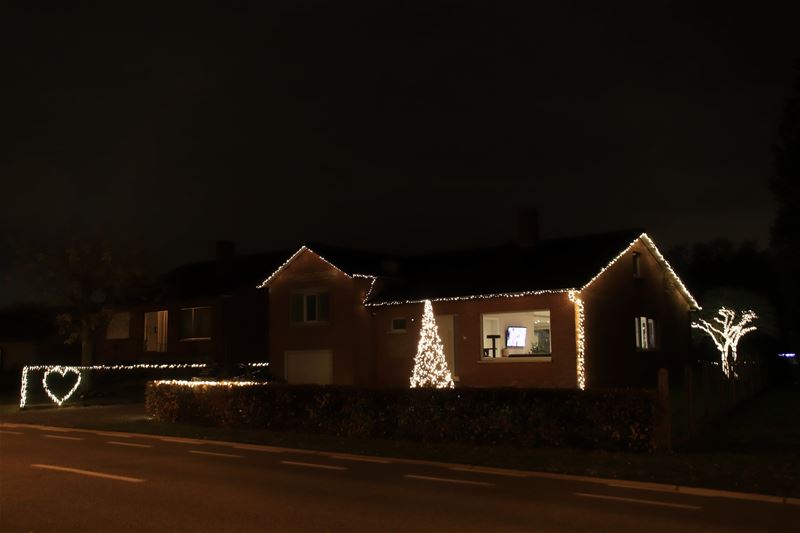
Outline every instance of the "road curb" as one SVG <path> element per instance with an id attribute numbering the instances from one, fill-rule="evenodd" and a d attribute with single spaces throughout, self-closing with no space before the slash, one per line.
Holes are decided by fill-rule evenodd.
<path id="1" fill-rule="evenodd" d="M 417 465 L 459 470 L 469 472 L 510 476 L 583 482 L 614 487 L 705 497 L 752 501 L 766 503 L 800 506 L 800 498 L 788 497 L 697 487 L 619 479 L 504 468 L 426 460 L 359 454 L 331 451 L 294 448 L 229 441 L 208 440 L 156 434 L 122 432 L 94 429 L 74 428 L 21 423 L 2 422 L 0 427 L 15 428 L 27 428 L 51 431 L 92 433 L 110 436 L 146 438 L 169 442 L 202 445 L 212 445 L 273 453 L 283 452 L 341 458 L 379 459 L 395 463 Z"/>

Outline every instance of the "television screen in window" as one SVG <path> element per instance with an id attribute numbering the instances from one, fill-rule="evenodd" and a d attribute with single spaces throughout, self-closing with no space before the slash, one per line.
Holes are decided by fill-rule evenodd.
<path id="1" fill-rule="evenodd" d="M 506 344 L 507 347 L 522 348 L 526 347 L 526 340 L 527 328 L 523 327 L 507 327 Z"/>

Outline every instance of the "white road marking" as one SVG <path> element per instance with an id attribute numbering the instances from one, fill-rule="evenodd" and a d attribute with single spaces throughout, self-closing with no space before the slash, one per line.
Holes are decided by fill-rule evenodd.
<path id="1" fill-rule="evenodd" d="M 330 458 L 341 460 L 382 464 L 388 464 L 392 463 L 392 461 L 385 459 L 376 458 L 359 456 L 337 455 L 329 455 Z"/>
<path id="2" fill-rule="evenodd" d="M 0 430 L 0 434 L 6 434 L 19 435 L 23 435 L 23 432 L 12 431 L 6 430 Z"/>
<path id="3" fill-rule="evenodd" d="M 111 444 L 113 445 L 133 447 L 144 448 L 152 448 L 152 445 L 127 442 L 111 441 L 107 441 L 107 444 Z"/>
<path id="4" fill-rule="evenodd" d="M 510 477 L 525 478 L 529 476 L 524 473 L 516 471 L 507 471 L 498 469 L 475 467 L 450 467 L 449 470 L 462 472 L 486 474 Z"/>
<path id="5" fill-rule="evenodd" d="M 282 464 L 290 465 L 295 466 L 301 466 L 306 467 L 323 469 L 336 470 L 340 471 L 343 470 L 347 470 L 347 467 L 328 465 L 302 462 L 288 461 L 281 461 Z"/>
<path id="6" fill-rule="evenodd" d="M 56 439 L 69 440 L 85 440 L 81 437 L 74 437 L 68 436 L 54 435 L 44 434 L 46 435 L 42 435 L 46 438 Z"/>
<path id="7" fill-rule="evenodd" d="M 180 443 L 187 444 L 205 444 L 201 440 L 194 439 L 175 437 L 156 437 L 160 440 L 164 442 Z"/>
<path id="8" fill-rule="evenodd" d="M 647 490 L 651 491 L 673 493 L 679 490 L 679 486 L 666 486 L 662 484 L 638 482 L 631 483 L 631 482 L 620 481 L 618 482 L 608 483 L 607 486 L 611 487 L 631 489 L 634 490 Z"/>
<path id="9" fill-rule="evenodd" d="M 135 435 L 124 433 L 111 432 L 95 431 L 94 433 L 98 435 L 103 436 L 119 438 L 131 438 L 135 436 Z"/>
<path id="10" fill-rule="evenodd" d="M 414 475 L 407 474 L 407 475 L 402 476 L 406 478 L 423 480 L 441 482 L 460 484 L 470 485 L 485 486 L 494 486 L 494 483 L 486 482 L 465 480 L 449 478 L 443 478 L 430 476 Z"/>
<path id="11" fill-rule="evenodd" d="M 697 510 L 701 509 L 700 506 L 672 503 L 659 501 L 630 498 L 603 495 L 587 493 L 573 493 L 577 496 L 592 498 L 635 503 L 667 507 Z"/>
<path id="12" fill-rule="evenodd" d="M 31 464 L 31 467 L 35 468 L 66 472 L 93 477 L 109 479 L 134 483 L 140 483 L 145 481 L 144 479 L 117 475 L 100 472 L 67 467 L 43 464 Z"/>
<path id="13" fill-rule="evenodd" d="M 231 448 L 243 450 L 253 451 L 257 451 L 271 453 L 281 453 L 285 450 L 282 449 L 268 446 L 259 445 L 255 445 L 241 444 L 239 445 L 230 445 Z"/>
<path id="14" fill-rule="evenodd" d="M 217 452 L 213 452 L 196 450 L 189 450 L 189 453 L 201 455 L 215 456 L 235 458 L 242 458 L 242 455 L 230 454 Z"/>

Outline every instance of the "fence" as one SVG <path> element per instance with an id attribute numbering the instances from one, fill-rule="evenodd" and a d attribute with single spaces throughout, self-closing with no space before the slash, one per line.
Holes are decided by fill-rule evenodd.
<path id="1" fill-rule="evenodd" d="M 688 440 L 704 427 L 717 420 L 762 390 L 764 386 L 763 368 L 757 362 L 747 361 L 740 362 L 736 368 L 737 378 L 727 378 L 720 369 L 719 365 L 712 362 L 699 361 L 692 365 L 686 365 L 681 373 L 668 374 L 666 369 L 659 370 L 659 401 L 668 418 L 664 423 L 668 426 L 661 431 L 668 432 L 671 445 L 680 445 Z"/>

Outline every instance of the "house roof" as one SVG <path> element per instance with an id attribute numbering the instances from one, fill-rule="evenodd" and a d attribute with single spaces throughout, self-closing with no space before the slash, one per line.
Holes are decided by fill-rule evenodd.
<path id="1" fill-rule="evenodd" d="M 231 293 L 243 288 L 251 289 L 263 280 L 264 272 L 270 272 L 276 269 L 286 258 L 289 252 L 283 251 L 231 257 L 228 263 L 221 263 L 215 260 L 193 263 L 181 266 L 165 274 L 161 281 L 161 293 L 168 298 L 177 298 L 181 299 L 214 297 L 219 295 Z"/>
<path id="2" fill-rule="evenodd" d="M 525 247 L 512 244 L 480 249 L 418 256 L 404 259 L 401 276 L 386 278 L 379 289 L 369 296 L 368 304 L 380 305 L 429 299 L 447 299 L 482 295 L 487 296 L 542 292 L 565 291 L 582 287 L 641 235 L 642 231 L 630 230 L 587 236 L 542 240 L 532 247 Z"/>
<path id="3" fill-rule="evenodd" d="M 304 245 L 268 277 L 261 286 L 265 286 L 296 257 L 306 250 L 310 250 L 348 275 L 363 275 L 377 277 L 381 280 L 366 298 L 365 305 L 387 305 L 421 301 L 425 299 L 436 300 L 519 295 L 532 293 L 557 292 L 582 289 L 592 281 L 610 264 L 627 251 L 630 246 L 640 238 L 673 277 L 682 293 L 693 307 L 700 307 L 647 235 L 640 230 L 628 230 L 566 238 L 542 240 L 531 247 L 510 244 L 476 249 L 410 256 L 394 256 L 312 244 Z"/>

